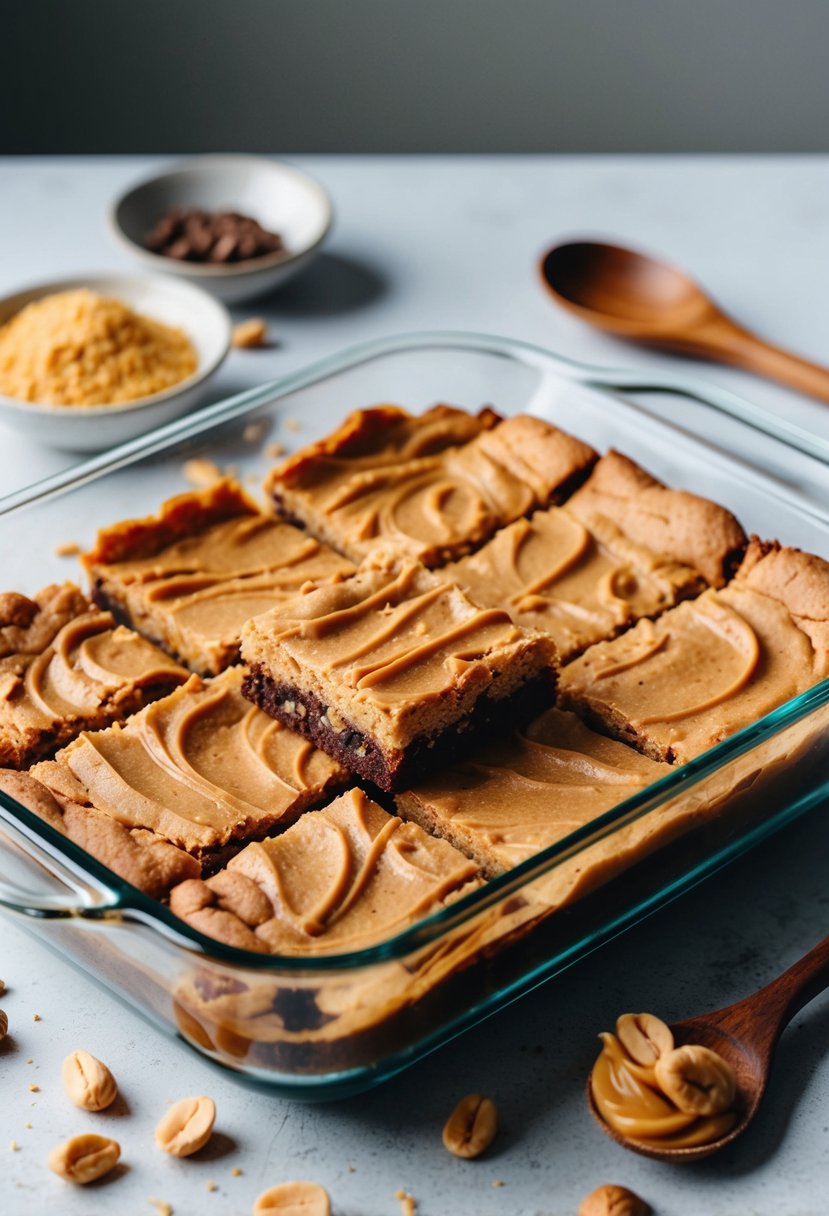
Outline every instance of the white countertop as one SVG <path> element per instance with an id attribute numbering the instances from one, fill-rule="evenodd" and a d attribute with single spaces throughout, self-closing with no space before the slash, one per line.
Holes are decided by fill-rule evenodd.
<path id="1" fill-rule="evenodd" d="M 419 1216 L 569 1216 L 587 1191 L 607 1180 L 628 1184 L 651 1202 L 657 1216 L 822 1216 L 829 1179 L 829 999 L 819 998 L 795 1020 L 782 1042 L 766 1103 L 755 1127 L 727 1153 L 692 1167 L 668 1168 L 627 1154 L 600 1135 L 586 1111 L 582 1093 L 599 1032 L 629 1007 L 654 1009 L 670 1020 L 728 1003 L 772 978 L 828 931 L 829 821 L 817 811 L 607 948 L 371 1094 L 335 1104 L 311 1107 L 247 1089 L 172 1043 L 8 921 L 0 921 L 0 965 L 11 1036 L 0 1048 L 0 1212 L 7 1216 L 45 1210 L 81 1216 L 102 1212 L 152 1213 L 151 1196 L 170 1203 L 177 1215 L 247 1213 L 259 1191 L 284 1179 L 308 1176 L 329 1188 L 337 1216 L 397 1216 L 399 1187 L 417 1197 Z M 553 306 L 537 281 L 537 257 L 555 239 L 598 234 L 659 252 L 691 271 L 742 322 L 816 360 L 829 360 L 825 340 L 829 295 L 829 158 L 657 158 L 653 157 L 361 158 L 293 158 L 320 178 L 334 196 L 336 229 L 318 263 L 280 295 L 235 310 L 238 316 L 267 315 L 279 344 L 272 350 L 233 353 L 210 395 L 214 398 L 279 375 L 359 340 L 403 331 L 446 328 L 501 333 L 539 343 L 587 363 L 676 368 L 679 362 L 617 344 L 582 327 Z M 127 266 L 105 233 L 108 200 L 156 159 L 0 160 L 0 293 L 63 274 Z M 108 1183 L 76 1191 L 49 1174 L 44 1159 L 54 1143 L 79 1130 L 102 1130 L 122 1142 L 124 1169 Z M 180 1162 L 160 1155 L 151 1138 L 168 1099 L 203 1092 L 215 1097 L 219 1137 L 197 1158 Z M 490 1155 L 476 1163 L 454 1160 L 441 1148 L 440 1129 L 456 1099 L 472 1089 L 492 1094 L 501 1109 L 502 1130 Z M 113 1115 L 76 1112 L 63 1095 L 59 1074 L 62 1056 L 80 1045 L 109 1062 L 120 1082 L 124 1100 Z M 829 435 L 828 408 L 728 369 L 685 365 L 697 375 L 729 386 L 806 427 Z M 2 430 L 1 494 L 65 465 L 68 459 Z"/>

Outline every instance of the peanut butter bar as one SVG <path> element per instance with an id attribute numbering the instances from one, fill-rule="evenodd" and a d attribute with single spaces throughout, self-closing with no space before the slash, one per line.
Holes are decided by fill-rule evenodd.
<path id="1" fill-rule="evenodd" d="M 473 742 L 476 732 L 539 710 L 552 701 L 554 646 L 546 636 L 521 630 L 502 609 L 479 609 L 456 587 L 446 583 L 414 562 L 397 568 L 366 568 L 341 584 L 306 588 L 305 592 L 247 623 L 242 633 L 242 653 L 251 670 L 244 683 L 245 695 L 279 720 L 296 729 L 341 762 L 385 790 L 400 788 L 443 754 Z"/>
<path id="2" fill-rule="evenodd" d="M 0 596 L 0 766 L 23 768 L 73 739 L 82 731 L 104 728 L 167 692 L 187 678 L 187 672 L 156 647 L 130 629 L 116 625 L 112 616 L 89 603 L 77 587 L 70 583 L 45 588 L 32 599 L 13 592 Z"/>
<path id="3" fill-rule="evenodd" d="M 547 631 L 555 642 L 560 660 L 566 662 L 595 642 L 614 637 L 642 617 L 652 617 L 705 589 L 707 576 L 716 586 L 745 543 L 741 527 L 730 513 L 710 501 L 663 486 L 633 462 L 613 451 L 598 461 L 589 478 L 564 507 L 542 510 L 503 529 L 478 552 L 444 568 L 445 577 L 460 584 L 477 603 L 506 608 L 518 624 Z"/>
<path id="4" fill-rule="evenodd" d="M 502 420 L 488 411 L 476 417 L 441 405 L 416 418 L 393 406 L 353 413 L 334 434 L 289 458 L 268 477 L 265 487 L 281 513 L 302 523 L 313 534 L 356 562 L 381 549 L 396 557 L 415 558 L 433 568 L 477 548 L 498 529 L 538 507 L 563 500 L 582 481 L 597 457 L 592 448 L 540 419 L 521 415 Z"/>
<path id="5" fill-rule="evenodd" d="M 245 621 L 295 593 L 305 581 L 342 577 L 353 572 L 352 564 L 302 531 L 261 511 L 237 484 L 225 479 L 204 490 L 178 496 L 164 503 L 156 516 L 122 522 L 99 531 L 95 547 L 83 557 L 97 602 L 201 674 L 216 674 L 238 659 L 240 628 Z"/>
<path id="6" fill-rule="evenodd" d="M 352 789 L 321 810 L 308 813 L 281 835 L 248 845 L 221 871 L 205 881 L 190 880 L 171 891 L 171 910 L 203 933 L 240 948 L 280 954 L 315 954 L 358 950 L 388 938 L 438 910 L 476 885 L 476 867 L 444 840 L 433 839 L 415 825 L 388 814 L 358 789 Z"/>
<path id="7" fill-rule="evenodd" d="M 683 603 L 655 621 L 642 621 L 616 640 L 596 644 L 564 669 L 559 684 L 564 702 L 612 734 L 631 743 L 655 759 L 684 763 L 829 676 L 829 563 L 799 550 L 763 543 L 753 538 L 735 578 L 723 590 L 708 590 L 696 600 Z"/>
<path id="8" fill-rule="evenodd" d="M 487 877 L 496 875 L 563 838 L 671 771 L 670 766 L 655 762 L 623 744 L 594 732 L 573 714 L 550 708 L 528 725 L 429 780 L 395 796 L 397 808 L 404 817 L 441 836 L 475 860 Z"/>
<path id="9" fill-rule="evenodd" d="M 305 808 L 321 800 L 328 790 L 345 784 L 346 772 L 312 745 L 251 705 L 241 695 L 242 671 L 233 667 L 210 681 L 193 675 L 180 689 L 130 718 L 126 724 L 92 734 L 84 734 L 57 755 L 56 760 L 35 766 L 32 774 L 55 793 L 104 813 L 130 828 L 148 829 L 197 857 L 291 823 Z"/>
<path id="10" fill-rule="evenodd" d="M 130 829 L 109 815 L 54 792 L 29 773 L 0 770 L 0 790 L 22 804 L 124 879 L 154 898 L 167 896 L 171 887 L 199 876 L 201 867 L 196 859 L 151 831 L 140 829 Z"/>

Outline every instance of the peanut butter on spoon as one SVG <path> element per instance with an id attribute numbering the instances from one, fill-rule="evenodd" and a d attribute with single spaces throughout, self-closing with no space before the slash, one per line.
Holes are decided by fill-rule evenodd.
<path id="1" fill-rule="evenodd" d="M 671 1029 L 652 1014 L 625 1014 L 616 1022 L 616 1034 L 605 1032 L 599 1036 L 604 1045 L 590 1077 L 590 1091 L 597 1113 L 611 1129 L 633 1146 L 646 1146 L 667 1149 L 692 1148 L 718 1141 L 734 1127 L 739 1116 L 736 1078 L 730 1064 L 709 1048 L 692 1044 L 675 1047 Z"/>

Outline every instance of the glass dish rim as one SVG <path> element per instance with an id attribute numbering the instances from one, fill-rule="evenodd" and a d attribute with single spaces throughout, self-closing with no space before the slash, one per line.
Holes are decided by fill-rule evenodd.
<path id="1" fill-rule="evenodd" d="M 21 909 L 41 918 L 76 916 L 89 920 L 146 924 L 173 947 L 189 951 L 208 961 L 266 973 L 318 974 L 394 962 L 428 945 L 541 878 L 603 838 L 657 810 L 681 791 L 692 787 L 733 761 L 829 703 L 829 679 L 825 679 L 701 754 L 524 861 L 484 883 L 480 888 L 389 938 L 359 950 L 313 955 L 259 954 L 209 938 L 173 914 L 168 906 L 135 888 L 6 793 L 0 790 L 0 817 L 24 829 L 24 834 L 64 861 L 111 897 L 110 901 L 88 907 Z M 443 351 L 458 349 L 504 357 L 534 368 L 541 363 L 567 380 L 567 373 L 592 370 L 580 363 L 522 340 L 473 333 L 427 332 L 391 336 L 354 345 L 256 389 L 248 390 L 188 417 L 156 429 L 149 435 L 115 449 L 127 458 L 111 464 L 95 459 L 71 467 L 65 474 L 81 473 L 55 488 L 43 481 L 5 499 L 27 497 L 9 510 L 36 504 L 175 446 L 183 439 L 202 434 L 286 396 L 378 358 L 435 347 Z M 576 383 L 597 396 L 612 396 L 609 386 L 576 378 Z M 637 402 L 612 395 L 616 406 L 641 412 Z M 809 509 L 784 494 L 790 509 L 805 515 Z M 639 379 L 634 371 L 625 369 L 626 386 L 633 389 Z M 650 419 L 671 431 L 679 428 L 667 419 Z M 775 484 L 773 475 L 752 470 L 754 475 Z M 788 440 L 781 434 L 772 437 L 785 444 Z"/>

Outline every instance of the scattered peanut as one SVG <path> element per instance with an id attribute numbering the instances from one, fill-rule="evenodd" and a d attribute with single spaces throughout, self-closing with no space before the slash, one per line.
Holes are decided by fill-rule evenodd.
<path id="1" fill-rule="evenodd" d="M 584 1198 L 578 1209 L 578 1216 L 650 1216 L 651 1209 L 648 1204 L 628 1188 L 611 1184 L 599 1187 Z"/>
<path id="2" fill-rule="evenodd" d="M 80 1108 L 97 1112 L 109 1107 L 117 1096 L 117 1084 L 109 1068 L 101 1061 L 82 1049 L 77 1049 L 65 1058 L 62 1068 L 62 1076 L 65 1089 L 71 1101 Z"/>
<path id="3" fill-rule="evenodd" d="M 29 1091 L 33 1093 L 40 1092 L 40 1086 L 34 1083 L 30 1083 L 28 1087 Z"/>
<path id="4" fill-rule="evenodd" d="M 654 1067 L 655 1077 L 663 1091 L 683 1113 L 710 1116 L 725 1112 L 733 1106 L 737 1090 L 736 1078 L 732 1068 L 719 1054 L 701 1045 L 684 1045 L 659 1057 Z"/>
<path id="5" fill-rule="evenodd" d="M 178 1157 L 190 1156 L 206 1144 L 212 1132 L 216 1114 L 215 1103 L 208 1097 L 202 1096 L 181 1099 L 173 1105 L 157 1125 L 155 1133 L 155 1139 L 157 1146 L 166 1152 Z"/>
<path id="6" fill-rule="evenodd" d="M 0 1009 L 0 1042 L 5 1038 L 8 1032 L 8 1018 L 6 1012 Z"/>
<path id="7" fill-rule="evenodd" d="M 283 420 L 283 424 L 286 430 L 296 433 L 300 431 L 302 427 L 301 421 L 295 417 L 291 416 L 286 416 Z"/>
<path id="8" fill-rule="evenodd" d="M 265 449 L 265 454 L 271 459 L 278 459 L 285 454 L 286 448 L 284 444 L 278 441 L 273 441 L 268 444 Z"/>
<path id="9" fill-rule="evenodd" d="M 5 991 L 5 985 L 4 981 L 0 978 L 0 995 L 2 995 Z"/>
<path id="10" fill-rule="evenodd" d="M 644 1066 L 652 1066 L 660 1056 L 669 1052 L 674 1048 L 673 1034 L 666 1024 L 654 1015 L 647 1013 L 624 1014 L 617 1020 L 616 1027 L 617 1036 L 630 1057 L 637 1063 Z"/>
<path id="11" fill-rule="evenodd" d="M 305 1181 L 294 1181 L 277 1185 L 259 1195 L 253 1206 L 253 1216 L 330 1216 L 330 1200 L 326 1191 L 317 1183 Z"/>
<path id="12" fill-rule="evenodd" d="M 232 337 L 232 347 L 243 349 L 262 347 L 267 339 L 267 322 L 262 318 L 252 318 L 236 325 L 233 330 Z"/>
<path id="13" fill-rule="evenodd" d="M 395 1192 L 395 1197 L 401 1204 L 401 1216 L 416 1216 L 417 1206 L 417 1202 L 413 1196 L 401 1189 Z"/>
<path id="14" fill-rule="evenodd" d="M 60 557 L 69 557 L 78 556 L 82 551 L 81 547 L 75 542 L 66 542 L 56 546 L 54 550 L 55 556 Z"/>
<path id="15" fill-rule="evenodd" d="M 119 1160 L 120 1154 L 120 1145 L 110 1138 L 95 1134 L 81 1134 L 71 1138 L 51 1151 L 48 1158 L 48 1165 L 53 1172 L 67 1180 L 80 1185 L 84 1185 L 96 1180 L 112 1170 Z"/>
<path id="16" fill-rule="evenodd" d="M 470 1094 L 460 1101 L 450 1116 L 443 1130 L 443 1142 L 448 1151 L 459 1157 L 466 1158 L 475 1158 L 484 1152 L 492 1142 L 497 1130 L 497 1108 L 492 1100 L 477 1094 Z"/>

